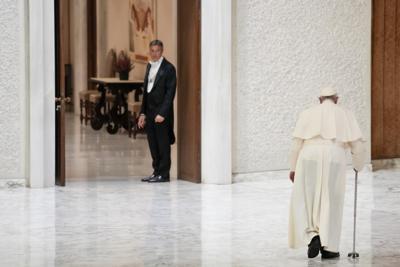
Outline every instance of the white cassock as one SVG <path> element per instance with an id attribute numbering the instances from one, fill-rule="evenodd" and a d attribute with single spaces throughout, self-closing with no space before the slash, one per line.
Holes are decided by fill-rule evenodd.
<path id="1" fill-rule="evenodd" d="M 345 190 L 346 164 L 346 148 L 350 149 L 352 154 L 353 166 L 356 170 L 362 170 L 365 159 L 365 149 L 361 131 L 353 114 L 327 98 L 323 103 L 302 112 L 297 122 L 293 135 L 293 144 L 291 154 L 291 171 L 295 171 L 295 179 L 291 198 L 289 222 L 289 247 L 294 248 L 307 245 L 316 234 L 320 236 L 321 244 L 327 251 L 337 252 L 339 248 Z"/>

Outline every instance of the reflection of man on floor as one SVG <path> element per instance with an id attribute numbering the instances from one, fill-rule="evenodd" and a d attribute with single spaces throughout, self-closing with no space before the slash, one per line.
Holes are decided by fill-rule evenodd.
<path id="1" fill-rule="evenodd" d="M 171 155 L 171 146 L 175 141 L 175 136 L 173 130 L 173 121 L 174 117 L 173 110 L 173 102 L 176 90 L 176 72 L 175 67 L 162 56 L 163 50 L 163 44 L 160 40 L 155 40 L 150 43 L 150 54 L 151 60 L 147 67 L 144 82 L 144 92 L 141 112 L 138 123 L 139 128 L 144 128 L 146 125 L 146 131 L 152 159 L 153 175 L 142 179 L 143 182 L 168 182 L 170 179 Z"/>
<path id="2" fill-rule="evenodd" d="M 364 163 L 365 151 L 361 132 L 353 114 L 336 104 L 338 99 L 335 89 L 327 88 L 322 90 L 320 98 L 320 104 L 301 113 L 293 134 L 293 143 L 291 155 L 291 167 L 290 178 L 294 183 L 290 207 L 289 232 L 289 247 L 295 248 L 308 244 L 308 258 L 315 258 L 321 250 L 322 258 L 339 258 L 338 246 L 339 248 L 345 190 L 346 166 L 346 148 L 350 148 L 352 153 L 353 167 L 357 170 L 361 170 Z"/>

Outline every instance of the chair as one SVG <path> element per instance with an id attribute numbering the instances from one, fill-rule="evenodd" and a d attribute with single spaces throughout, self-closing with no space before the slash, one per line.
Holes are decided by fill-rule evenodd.
<path id="1" fill-rule="evenodd" d="M 96 92 L 90 94 L 89 97 L 89 105 L 88 118 L 90 121 L 93 117 L 96 111 L 95 110 L 96 104 L 100 101 L 101 95 L 101 93 L 97 91 L 94 91 Z M 105 110 L 102 112 L 106 113 L 110 111 L 112 107 L 115 100 L 115 96 L 110 93 L 107 93 L 106 96 L 106 103 Z"/>
<path id="2" fill-rule="evenodd" d="M 138 133 L 144 133 L 144 129 L 139 129 L 137 125 L 138 120 L 138 116 L 140 115 L 142 100 L 143 94 L 141 90 L 136 90 L 134 96 L 130 93 L 128 96 L 128 135 L 130 138 L 133 134 L 133 138 L 136 139 L 137 132 Z"/>
<path id="3" fill-rule="evenodd" d="M 87 123 L 90 119 L 90 114 L 91 110 L 90 103 L 89 99 L 90 95 L 100 93 L 96 90 L 84 90 L 79 92 L 80 106 L 80 119 L 81 125 L 85 120 L 85 125 L 87 125 Z"/>

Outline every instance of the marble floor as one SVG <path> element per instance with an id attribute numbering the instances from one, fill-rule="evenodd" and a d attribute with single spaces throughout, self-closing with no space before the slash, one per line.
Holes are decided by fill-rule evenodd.
<path id="1" fill-rule="evenodd" d="M 375 266 L 379 267 L 400 266 L 400 169 L 394 169 L 360 173 L 358 211 L 357 250 L 360 254 L 359 261 L 351 261 L 346 256 L 352 247 L 353 195 L 353 173 L 348 171 L 347 192 L 345 202 L 343 229 L 340 250 L 342 257 L 337 260 L 306 259 L 306 249 L 292 250 L 287 248 L 288 205 L 292 185 L 288 180 L 286 171 L 261 173 L 234 178 L 240 182 L 229 185 L 206 185 L 174 180 L 170 183 L 156 184 L 141 183 L 138 177 L 148 173 L 149 161 L 145 139 L 130 140 L 124 135 L 111 136 L 103 132 L 95 132 L 87 127 L 81 127 L 75 123 L 68 126 L 67 153 L 67 186 L 41 189 L 14 187 L 0 189 L 0 267 L 29 266 L 211 266 L 219 267 L 230 266 L 286 266 Z M 75 121 L 76 117 L 69 117 L 70 122 Z"/>
<path id="2" fill-rule="evenodd" d="M 352 246 L 353 177 L 351 172 L 348 173 L 347 193 L 345 203 L 343 231 L 340 250 L 342 257 L 338 260 L 306 259 L 305 249 L 291 250 L 287 248 L 288 201 L 291 187 L 284 172 L 276 172 L 275 178 L 269 178 L 262 182 L 243 182 L 225 186 L 194 184 L 182 181 L 160 184 L 144 184 L 133 178 L 110 177 L 106 179 L 73 179 L 66 188 L 59 187 L 42 189 L 12 188 L 0 190 L 0 266 L 233 266 L 383 266 L 400 266 L 400 170 L 381 170 L 375 173 L 360 173 L 357 248 L 361 256 L 357 263 L 348 260 L 346 256 Z"/>

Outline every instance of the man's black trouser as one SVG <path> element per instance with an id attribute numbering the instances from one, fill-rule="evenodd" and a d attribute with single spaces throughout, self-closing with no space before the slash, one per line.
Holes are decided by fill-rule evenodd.
<path id="1" fill-rule="evenodd" d="M 150 116 L 146 118 L 146 127 L 147 137 L 151 154 L 153 160 L 152 165 L 154 171 L 153 174 L 156 175 L 160 175 L 168 179 L 171 165 L 171 150 L 169 134 L 170 132 L 170 124 L 166 118 L 162 123 L 157 123 L 154 121 L 155 117 Z"/>

